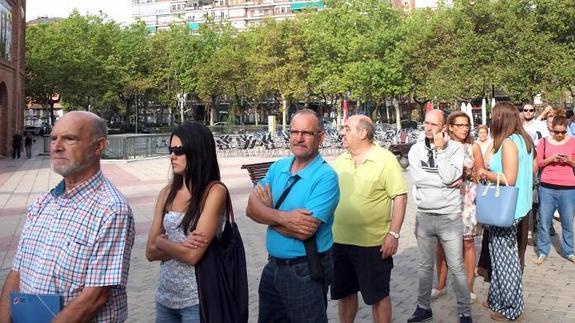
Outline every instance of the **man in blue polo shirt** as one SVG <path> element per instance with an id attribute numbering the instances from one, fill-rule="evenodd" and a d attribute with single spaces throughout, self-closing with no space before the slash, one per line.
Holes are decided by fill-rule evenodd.
<path id="1" fill-rule="evenodd" d="M 337 175 L 319 154 L 319 149 L 324 137 L 321 120 L 314 111 L 305 109 L 297 112 L 291 120 L 290 139 L 290 148 L 293 156 L 282 159 L 272 164 L 266 176 L 250 195 L 247 207 L 246 214 L 256 222 L 267 225 L 266 243 L 269 259 L 263 270 L 259 287 L 259 322 L 327 322 L 327 289 L 333 275 L 333 266 L 330 252 L 333 242 L 331 230 L 334 212 L 339 200 L 339 191 Z M 310 239 L 315 239 L 318 257 L 307 257 L 304 242 Z M 322 274 L 319 279 L 313 274 L 315 265 L 311 259 L 319 259 Z"/>

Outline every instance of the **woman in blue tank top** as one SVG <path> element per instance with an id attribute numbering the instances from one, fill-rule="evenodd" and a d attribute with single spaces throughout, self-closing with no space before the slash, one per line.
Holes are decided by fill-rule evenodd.
<path id="1" fill-rule="evenodd" d="M 492 320 L 515 320 L 523 313 L 524 307 L 522 279 L 522 272 L 518 256 L 517 237 L 517 225 L 521 219 L 527 215 L 532 205 L 533 165 L 534 146 L 530 137 L 523 128 L 518 110 L 510 102 L 501 102 L 496 104 L 493 110 L 491 130 L 493 138 L 493 155 L 489 161 L 489 170 L 483 170 L 480 175 L 483 179 L 493 182 L 497 182 L 497 174 L 504 174 L 509 184 L 519 189 L 514 223 L 510 228 L 494 227 L 489 227 L 489 251 L 492 267 L 491 283 L 486 304 L 492 311 L 491 316 Z"/>

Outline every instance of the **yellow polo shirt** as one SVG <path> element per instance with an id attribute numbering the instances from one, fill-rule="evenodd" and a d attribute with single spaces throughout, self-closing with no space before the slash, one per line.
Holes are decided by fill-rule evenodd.
<path id="1" fill-rule="evenodd" d="M 356 168 L 350 154 L 347 152 L 338 157 L 334 164 L 334 168 L 338 175 L 340 191 L 340 200 L 335 213 L 333 228 L 333 238 L 336 243 L 370 247 L 381 245 L 385 236 L 388 232 L 391 221 L 391 213 L 392 199 L 399 195 L 408 192 L 402 169 L 394 154 L 374 143 L 373 148 L 369 153 L 365 161 Z"/>

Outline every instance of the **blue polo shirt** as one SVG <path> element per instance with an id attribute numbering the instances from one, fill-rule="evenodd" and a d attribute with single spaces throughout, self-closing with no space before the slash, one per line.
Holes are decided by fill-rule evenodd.
<path id="1" fill-rule="evenodd" d="M 297 173 L 301 178 L 292 188 L 279 209 L 283 211 L 288 211 L 301 208 L 311 211 L 313 216 L 322 222 L 316 232 L 316 241 L 318 248 L 318 252 L 325 252 L 333 246 L 332 228 L 334 212 L 339 200 L 339 191 L 337 175 L 330 165 L 319 155 L 311 163 Z M 266 236 L 266 248 L 271 256 L 279 258 L 294 258 L 306 255 L 303 241 L 283 235 L 269 225 Z M 290 170 L 295 157 L 289 157 L 277 161 L 271 165 L 265 177 L 259 184 L 270 183 L 274 205 L 288 186 L 288 182 L 293 176 Z"/>

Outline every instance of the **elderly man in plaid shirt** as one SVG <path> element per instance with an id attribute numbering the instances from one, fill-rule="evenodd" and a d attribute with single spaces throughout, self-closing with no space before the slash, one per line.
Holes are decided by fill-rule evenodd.
<path id="1" fill-rule="evenodd" d="M 133 215 L 126 199 L 103 175 L 100 168 L 100 158 L 107 145 L 107 133 L 105 121 L 90 112 L 69 112 L 63 116 L 55 126 L 51 134 L 51 157 L 53 170 L 63 176 L 63 181 L 49 192 L 40 196 L 28 209 L 27 217 L 12 268 L 5 281 L 0 300 L 0 322 L 10 322 L 10 291 L 41 294 L 61 294 L 65 305 L 52 322 L 119 322 L 127 320 L 127 299 L 126 288 L 130 257 L 135 235 Z"/>

